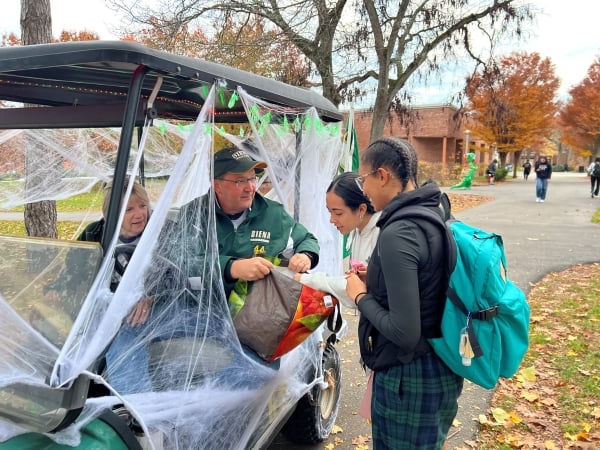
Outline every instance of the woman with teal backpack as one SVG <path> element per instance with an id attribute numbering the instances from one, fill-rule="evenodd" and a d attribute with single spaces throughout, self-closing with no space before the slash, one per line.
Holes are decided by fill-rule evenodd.
<path id="1" fill-rule="evenodd" d="M 360 181 L 375 210 L 382 212 L 378 224 L 380 235 L 370 260 L 365 282 L 355 274 L 347 274 L 347 293 L 355 302 L 361 314 L 359 325 L 359 342 L 362 360 L 372 370 L 370 410 L 374 449 L 415 450 L 441 449 L 458 408 L 457 400 L 462 390 L 463 378 L 455 374 L 437 355 L 429 344 L 427 339 L 441 336 L 441 321 L 448 279 L 446 263 L 447 239 L 442 229 L 429 234 L 413 220 L 395 220 L 403 208 L 417 205 L 436 211 L 440 205 L 441 191 L 433 182 L 419 187 L 417 183 L 417 157 L 414 148 L 406 141 L 393 138 L 384 138 L 374 142 L 362 153 Z"/>

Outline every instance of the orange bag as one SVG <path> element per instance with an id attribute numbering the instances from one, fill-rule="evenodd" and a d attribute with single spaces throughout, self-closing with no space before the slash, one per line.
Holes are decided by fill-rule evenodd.
<path id="1" fill-rule="evenodd" d="M 270 362 L 281 357 L 299 345 L 329 317 L 333 315 L 338 307 L 338 300 L 329 294 L 314 289 L 302 284 L 276 268 L 271 270 L 270 275 L 260 280 L 252 282 L 243 305 L 233 320 L 234 325 L 241 343 L 252 349 L 265 361 Z"/>

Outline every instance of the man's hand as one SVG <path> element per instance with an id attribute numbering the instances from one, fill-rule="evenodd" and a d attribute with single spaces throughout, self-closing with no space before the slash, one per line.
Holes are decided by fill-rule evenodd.
<path id="1" fill-rule="evenodd" d="M 230 267 L 230 273 L 232 278 L 245 280 L 248 281 L 254 281 L 263 278 L 269 274 L 274 265 L 266 259 L 261 257 L 254 257 L 252 258 L 235 260 Z"/>
<path id="2" fill-rule="evenodd" d="M 303 273 L 308 271 L 311 267 L 312 262 L 310 257 L 304 253 L 296 253 L 289 259 L 288 266 L 289 269 L 295 272 Z"/>

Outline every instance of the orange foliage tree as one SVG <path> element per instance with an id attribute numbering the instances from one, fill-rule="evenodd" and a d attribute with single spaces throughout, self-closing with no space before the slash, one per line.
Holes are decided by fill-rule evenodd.
<path id="1" fill-rule="evenodd" d="M 161 20 L 155 16 L 149 19 L 149 26 L 140 29 L 136 31 L 125 34 L 122 39 L 124 40 L 138 42 L 148 47 L 166 51 L 176 54 L 192 57 L 200 58 L 204 57 L 209 41 L 208 37 L 199 29 L 190 31 L 188 25 L 183 25 L 177 30 L 163 26 Z"/>
<path id="2" fill-rule="evenodd" d="M 53 39 L 53 42 L 61 42 L 82 41 L 99 40 L 100 38 L 98 34 L 92 31 L 85 30 L 81 31 L 76 31 L 62 30 L 58 38 L 59 39 Z"/>
<path id="3" fill-rule="evenodd" d="M 60 42 L 83 41 L 96 40 L 100 39 L 98 34 L 94 32 L 85 30 L 83 31 L 78 31 L 62 30 L 58 38 L 51 38 L 52 43 Z M 21 39 L 18 36 L 11 32 L 12 33 L 6 33 L 1 36 L 0 46 L 4 47 L 9 46 L 15 46 L 22 45 Z"/>
<path id="4" fill-rule="evenodd" d="M 3 47 L 21 45 L 21 40 L 16 34 L 11 32 L 12 33 L 6 33 L 2 35 L 2 40 L 0 45 Z"/>
<path id="5" fill-rule="evenodd" d="M 588 70 L 586 78 L 578 85 L 569 90 L 570 101 L 564 105 L 560 112 L 559 123 L 562 135 L 561 140 L 577 152 L 585 156 L 600 156 L 600 57 L 597 57 Z"/>
<path id="6" fill-rule="evenodd" d="M 555 98 L 560 81 L 549 58 L 543 58 L 537 53 L 513 53 L 503 58 L 496 64 L 485 67 L 467 80 L 465 92 L 470 104 L 469 109 L 474 119 L 470 127 L 474 135 L 497 147 L 502 164 L 506 162 L 506 153 L 515 152 L 515 160 L 519 159 L 522 149 L 539 149 L 543 142 L 552 135 L 553 119 L 558 109 Z"/>

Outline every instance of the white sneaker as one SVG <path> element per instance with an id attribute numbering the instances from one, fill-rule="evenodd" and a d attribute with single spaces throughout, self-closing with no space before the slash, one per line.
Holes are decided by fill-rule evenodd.
<path id="1" fill-rule="evenodd" d="M 540 198 L 536 198 L 536 202 L 540 202 L 541 199 Z"/>
<path id="2" fill-rule="evenodd" d="M 540 199 L 540 202 L 544 202 L 545 200 L 544 199 Z"/>

